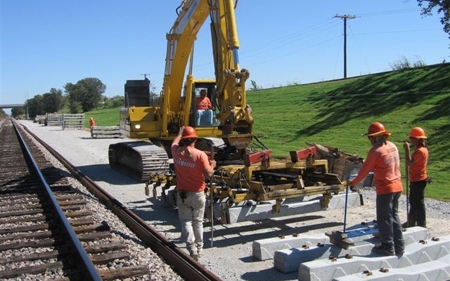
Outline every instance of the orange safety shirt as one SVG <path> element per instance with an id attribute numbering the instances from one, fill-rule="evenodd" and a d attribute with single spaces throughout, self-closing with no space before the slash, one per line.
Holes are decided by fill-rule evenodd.
<path id="1" fill-rule="evenodd" d="M 361 181 L 372 171 L 374 172 L 374 182 L 377 195 L 399 192 L 403 190 L 401 179 L 399 153 L 397 147 L 392 142 L 388 141 L 383 145 L 376 145 L 371 148 L 356 178 L 352 181 L 352 185 L 356 185 Z"/>
<path id="2" fill-rule="evenodd" d="M 427 178 L 427 170 L 426 170 L 428 159 L 429 154 L 428 153 L 428 149 L 425 147 L 418 147 L 420 148 L 416 148 L 411 157 L 413 161 L 413 164 L 409 166 L 409 178 L 410 182 L 416 182 L 420 181 L 428 179 Z"/>
<path id="3" fill-rule="evenodd" d="M 212 108 L 212 104 L 209 98 L 205 96 L 206 97 L 198 97 L 196 100 L 196 104 L 197 110 L 206 110 Z"/>
<path id="4" fill-rule="evenodd" d="M 174 142 L 171 147 L 172 156 L 173 158 L 176 171 L 177 183 L 177 190 L 182 190 L 190 192 L 200 192 L 204 191 L 205 187 L 204 176 L 205 172 L 210 169 L 210 165 L 209 160 L 206 154 L 202 151 L 189 146 L 181 147 L 178 143 Z"/>
<path id="5" fill-rule="evenodd" d="M 94 119 L 91 117 L 90 118 L 90 127 L 92 127 L 96 126 Z"/>

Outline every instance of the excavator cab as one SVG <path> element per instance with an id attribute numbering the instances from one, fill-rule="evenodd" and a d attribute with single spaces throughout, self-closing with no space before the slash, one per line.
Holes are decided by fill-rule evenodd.
<path id="1" fill-rule="evenodd" d="M 215 93 L 216 87 L 214 82 L 205 82 L 201 83 L 195 83 L 192 88 L 192 95 L 193 99 L 191 103 L 192 107 L 189 124 L 193 124 L 193 127 L 214 127 L 218 126 L 218 122 L 216 117 L 216 113 L 217 107 L 213 103 L 214 98 L 212 97 Z"/>

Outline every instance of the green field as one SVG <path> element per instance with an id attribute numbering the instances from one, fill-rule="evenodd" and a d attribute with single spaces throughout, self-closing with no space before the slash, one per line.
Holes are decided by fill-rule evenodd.
<path id="1" fill-rule="evenodd" d="M 447 146 L 450 139 L 450 63 L 398 71 L 381 73 L 342 80 L 274 88 L 247 92 L 247 102 L 251 106 L 254 119 L 254 132 L 272 152 L 275 158 L 288 158 L 289 151 L 306 148 L 306 142 L 322 144 L 338 148 L 343 151 L 365 157 L 370 145 L 366 137 L 360 135 L 366 132 L 369 124 L 374 121 L 381 121 L 392 133 L 391 140 L 396 143 L 403 157 L 402 141 L 407 139 L 410 129 L 415 126 L 423 127 L 427 133 L 430 156 L 428 172 L 433 181 L 426 189 L 426 196 L 448 201 L 450 200 L 450 160 L 450 150 Z M 119 108 L 111 110 L 101 110 L 86 113 L 86 126 L 91 115 L 99 126 L 117 125 L 119 120 Z"/>

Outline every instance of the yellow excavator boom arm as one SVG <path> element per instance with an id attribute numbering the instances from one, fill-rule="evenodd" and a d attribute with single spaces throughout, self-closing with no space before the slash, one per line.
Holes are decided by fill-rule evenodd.
<path id="1" fill-rule="evenodd" d="M 211 21 L 212 51 L 214 63 L 216 86 L 216 91 L 213 102 L 218 109 L 217 120 L 221 123 L 222 135 L 228 135 L 234 132 L 243 133 L 251 133 L 253 121 L 250 109 L 246 102 L 245 82 L 249 75 L 248 70 L 240 70 L 238 52 L 239 46 L 233 0 L 191 0 L 182 2 L 181 9 L 175 22 L 167 36 L 167 51 L 162 96 L 163 101 L 161 111 L 162 136 L 175 134 L 169 130 L 170 117 L 180 111 L 182 119 L 178 126 L 189 125 L 186 113 L 191 107 L 192 93 L 187 89 L 184 103 L 181 99 L 184 84 L 189 84 L 189 79 L 193 80 L 191 64 L 185 83 L 183 82 L 190 57 L 192 65 L 193 48 L 198 33 L 209 14 Z"/>

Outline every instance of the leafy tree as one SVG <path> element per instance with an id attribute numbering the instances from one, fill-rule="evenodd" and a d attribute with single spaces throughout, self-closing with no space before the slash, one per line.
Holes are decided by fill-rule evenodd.
<path id="1" fill-rule="evenodd" d="M 69 107 L 70 113 L 76 113 L 83 112 L 82 107 L 80 103 L 75 101 L 70 101 L 69 103 Z"/>
<path id="2" fill-rule="evenodd" d="M 75 105 L 79 102 L 77 102 L 80 98 L 78 93 L 76 84 L 68 83 L 64 86 L 64 87 L 66 94 L 67 92 L 67 97 L 70 110 L 71 113 L 78 113 L 77 108 L 79 106 Z"/>
<path id="3" fill-rule="evenodd" d="M 123 107 L 124 103 L 124 96 L 115 96 L 111 98 L 104 97 L 104 107 L 106 108 L 110 108 Z"/>
<path id="4" fill-rule="evenodd" d="M 33 98 L 29 99 L 25 102 L 25 105 L 28 109 L 28 114 L 30 118 L 34 118 L 37 115 L 41 115 L 45 114 L 45 111 L 43 107 L 43 99 L 42 95 L 35 95 Z"/>
<path id="5" fill-rule="evenodd" d="M 102 98 L 102 95 L 105 91 L 106 87 L 99 79 L 95 78 L 84 78 L 86 79 L 79 80 L 76 84 L 68 83 L 64 86 L 65 91 L 68 95 L 69 99 L 69 108 L 72 113 L 76 113 L 80 111 L 84 112 L 92 110 L 97 108 Z"/>
<path id="6" fill-rule="evenodd" d="M 43 94 L 42 99 L 42 106 L 43 110 L 47 113 L 53 112 L 57 112 L 62 108 L 63 102 L 62 90 L 58 90 L 54 88 L 51 88 L 49 93 L 47 93 Z"/>
<path id="7" fill-rule="evenodd" d="M 17 118 L 21 116 L 24 116 L 26 112 L 25 113 L 25 108 L 21 107 L 15 107 L 11 109 L 11 115 L 15 118 Z"/>
<path id="8" fill-rule="evenodd" d="M 432 12 L 435 8 L 440 15 L 441 13 L 440 21 L 443 26 L 444 31 L 448 34 L 450 39 L 450 0 L 418 0 L 419 5 L 422 9 L 422 10 L 421 14 L 427 16 L 432 15 Z"/>

